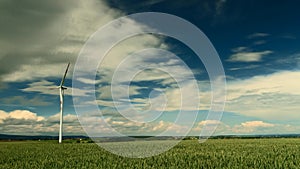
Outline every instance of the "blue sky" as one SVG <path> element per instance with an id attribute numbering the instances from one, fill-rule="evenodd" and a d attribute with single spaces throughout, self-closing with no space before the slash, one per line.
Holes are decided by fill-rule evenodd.
<path id="1" fill-rule="evenodd" d="M 203 31 L 213 44 L 219 55 L 225 71 L 227 83 L 227 98 L 224 113 L 221 120 L 205 120 L 210 106 L 210 85 L 208 75 L 203 64 L 192 50 L 178 40 L 168 37 L 149 34 L 136 36 L 122 41 L 111 49 L 99 66 L 95 81 L 96 97 L 97 101 L 85 105 L 96 104 L 101 109 L 103 116 L 96 112 L 87 112 L 86 116 L 99 120 L 91 123 L 102 133 L 109 133 L 110 129 L 101 124 L 107 123 L 123 134 L 157 134 L 167 129 L 174 135 L 181 135 L 193 119 L 189 119 L 177 125 L 172 125 L 180 110 L 179 89 L 174 80 L 161 70 L 149 69 L 137 74 L 129 86 L 129 93 L 130 103 L 140 112 L 151 107 L 144 118 L 153 118 L 160 115 L 158 119 L 146 124 L 127 120 L 119 114 L 113 104 L 111 89 L 112 76 L 118 66 L 126 56 L 138 51 L 149 48 L 163 49 L 175 54 L 177 58 L 167 55 L 146 57 L 127 61 L 123 69 L 129 72 L 133 72 L 138 65 L 151 64 L 164 70 L 178 72 L 178 76 L 186 77 L 190 76 L 187 67 L 182 67 L 179 60 L 183 61 L 193 73 L 199 86 L 200 107 L 194 109 L 187 107 L 182 112 L 188 117 L 192 111 L 198 114 L 190 134 L 199 135 L 204 124 L 219 124 L 215 134 L 278 134 L 299 133 L 300 125 L 300 85 L 300 51 L 299 47 L 300 29 L 300 13 L 298 9 L 299 3 L 295 1 L 286 1 L 282 3 L 269 0 L 258 1 L 208 0 L 201 1 L 153 0 L 140 2 L 135 0 L 123 1 L 82 0 L 57 2 L 49 1 L 38 2 L 30 0 L 20 2 L 8 0 L 0 1 L 0 44 L 1 48 L 0 55 L 0 133 L 7 134 L 37 134 L 54 135 L 58 134 L 59 116 L 59 100 L 58 91 L 49 89 L 59 84 L 67 63 L 71 61 L 71 68 L 66 80 L 65 85 L 70 87 L 65 94 L 65 124 L 64 133 L 69 134 L 84 134 L 77 117 L 74 107 L 73 98 L 85 97 L 90 91 L 84 88 L 72 88 L 72 83 L 83 84 L 92 83 L 87 79 L 72 79 L 73 69 L 80 51 L 90 36 L 102 26 L 117 18 L 138 12 L 160 12 L 172 14 L 187 20 Z M 123 22 L 127 29 L 114 29 L 110 32 L 112 37 L 118 31 L 141 30 L 148 26 L 134 21 Z M 185 81 L 183 89 L 189 97 L 195 98 L 194 92 L 190 86 L 190 81 Z M 159 105 L 152 107 L 149 101 L 149 94 L 154 104 L 168 100 L 166 107 Z M 119 98 L 123 98 L 124 92 L 122 88 L 115 88 Z M 86 118 L 85 124 L 87 128 L 94 126 L 87 126 L 91 119 Z M 126 74 L 120 74 L 119 81 L 123 78 Z M 132 116 L 137 117 L 137 115 L 128 113 Z"/>

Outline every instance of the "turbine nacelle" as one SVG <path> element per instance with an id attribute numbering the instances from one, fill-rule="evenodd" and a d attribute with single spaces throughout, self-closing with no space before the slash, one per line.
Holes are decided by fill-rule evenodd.
<path id="1" fill-rule="evenodd" d="M 66 90 L 68 88 L 64 86 L 62 86 L 57 87 L 63 89 L 61 90 Z"/>

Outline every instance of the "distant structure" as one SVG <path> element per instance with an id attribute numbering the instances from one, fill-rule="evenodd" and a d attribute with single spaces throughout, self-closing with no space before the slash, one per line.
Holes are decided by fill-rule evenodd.
<path id="1" fill-rule="evenodd" d="M 59 143 L 62 143 L 62 139 L 63 125 L 63 106 L 64 90 L 65 90 L 68 88 L 64 86 L 63 87 L 65 79 L 70 65 L 70 63 L 68 63 L 66 70 L 63 77 L 62 78 L 60 85 L 58 86 L 60 97 L 60 121 L 59 136 Z"/>

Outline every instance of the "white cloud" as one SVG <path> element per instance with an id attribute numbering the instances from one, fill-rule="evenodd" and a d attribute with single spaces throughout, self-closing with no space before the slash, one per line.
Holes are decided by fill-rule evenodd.
<path id="1" fill-rule="evenodd" d="M 86 131 L 95 137 L 104 136 L 116 136 L 121 134 L 126 135 L 151 135 L 155 136 L 165 132 L 164 134 L 167 135 L 184 135 L 187 130 L 188 130 L 188 126 L 180 124 L 176 124 L 172 122 L 169 122 L 161 120 L 157 120 L 150 122 L 146 123 L 133 121 L 120 117 L 114 116 L 113 117 L 101 116 L 100 115 L 96 116 L 91 117 L 87 116 L 85 117 L 81 117 L 81 121 L 85 127 Z"/>
<path id="2" fill-rule="evenodd" d="M 166 97 L 166 106 L 160 106 L 154 107 L 154 110 L 161 111 L 169 111 L 184 110 L 188 110 L 195 111 L 199 110 L 200 105 L 199 104 L 200 97 L 199 96 L 199 92 L 198 88 L 195 88 L 194 84 L 191 82 L 185 84 L 178 88 L 172 88 L 168 90 L 166 90 L 165 95 L 161 95 L 160 97 L 156 98 L 158 101 L 158 103 L 162 103 L 158 100 L 165 100 L 161 97 Z"/>
<path id="3" fill-rule="evenodd" d="M 206 125 L 217 125 L 221 123 L 221 121 L 215 120 L 204 120 L 206 121 L 201 121 L 197 124 L 201 126 Z"/>
<path id="4" fill-rule="evenodd" d="M 258 33 L 254 33 L 247 36 L 248 39 L 260 38 L 270 36 L 270 34 L 257 32 Z"/>
<path id="5" fill-rule="evenodd" d="M 168 54 L 161 50 L 155 50 L 151 49 L 142 51 L 142 53 L 134 55 L 131 55 L 126 58 L 121 57 L 114 60 L 119 60 L 119 65 L 115 65 L 110 68 L 109 67 L 110 62 L 107 62 L 106 69 L 111 71 L 105 71 L 108 73 L 104 73 L 106 78 L 101 78 L 103 83 L 112 83 L 112 88 L 110 85 L 100 86 L 97 90 L 101 91 L 98 99 L 112 100 L 112 91 L 116 99 L 114 101 L 118 103 L 126 98 L 130 101 L 129 97 L 141 94 L 141 90 L 151 90 L 156 94 L 151 96 L 150 101 L 147 96 L 131 98 L 131 101 L 140 104 L 136 106 L 146 106 L 151 104 L 152 110 L 159 111 L 188 110 L 198 110 L 199 97 L 198 94 L 199 86 L 198 88 L 197 83 L 193 78 L 193 74 L 189 68 L 183 63 L 181 59 L 173 55 Z M 112 79 L 112 75 L 114 72 L 114 79 Z M 131 85 L 131 83 L 136 83 L 135 85 Z M 98 102 L 103 104 L 103 101 Z"/>
<path id="6" fill-rule="evenodd" d="M 300 89 L 299 85 L 300 73 L 299 71 L 283 71 L 267 75 L 263 75 L 255 76 L 251 78 L 242 80 L 236 80 L 228 81 L 227 86 L 227 102 L 226 106 L 225 111 L 237 112 L 248 116 L 257 117 L 265 119 L 286 120 L 291 120 L 295 119 L 300 118 L 299 112 L 300 108 Z"/>
<path id="7" fill-rule="evenodd" d="M 266 123 L 262 121 L 248 121 L 240 124 L 242 125 L 240 126 L 252 128 L 261 127 L 274 127 L 274 124 L 268 123 Z"/>
<path id="8" fill-rule="evenodd" d="M 31 112 L 27 110 L 17 110 L 13 111 L 9 113 L 8 114 L 8 118 L 17 119 L 31 120 L 35 120 L 40 121 L 44 120 L 44 117 L 40 116 L 38 116 L 34 113 Z"/>
<path id="9" fill-rule="evenodd" d="M 262 60 L 264 56 L 266 56 L 273 53 L 273 51 L 268 50 L 255 52 L 251 48 L 243 46 L 239 46 L 241 47 L 233 48 L 232 51 L 234 54 L 231 55 L 227 61 L 234 62 L 258 62 Z M 255 44 L 257 45 L 265 43 L 265 41 L 261 40 L 260 41 L 256 41 Z"/>
<path id="10" fill-rule="evenodd" d="M 63 120 L 64 124 L 67 123 L 71 123 L 79 125 L 77 116 L 72 114 L 66 114 L 65 116 L 64 114 Z M 45 119 L 45 121 L 52 123 L 59 123 L 60 118 L 60 114 L 58 112 L 57 114 L 50 116 Z"/>
<path id="11" fill-rule="evenodd" d="M 83 78 L 80 78 L 76 79 L 77 81 L 87 84 L 97 84 L 102 81 L 98 80 L 92 79 Z"/>
<path id="12" fill-rule="evenodd" d="M 45 120 L 43 116 L 37 116 L 36 113 L 31 112 L 27 110 L 15 110 L 8 113 L 4 111 L 0 110 L 0 123 L 4 123 L 5 120 L 10 119 L 22 120 L 37 121 L 37 122 Z"/>
<path id="13" fill-rule="evenodd" d="M 231 130 L 233 130 L 231 131 L 237 134 L 242 133 L 247 133 L 256 134 L 261 133 L 268 134 L 272 133 L 270 134 L 276 133 L 276 130 L 272 129 L 275 127 L 275 124 L 268 123 L 261 121 L 246 121 L 248 122 L 244 122 L 239 125 L 235 125 Z"/>
<path id="14" fill-rule="evenodd" d="M 217 124 L 217 127 L 213 135 L 237 135 L 244 134 L 248 135 L 263 134 L 289 134 L 298 133 L 300 127 L 299 125 L 281 124 L 275 123 L 271 123 L 259 120 L 255 121 L 246 121 L 239 124 L 234 125 L 220 121 L 212 120 L 205 120 L 197 123 L 194 127 L 191 132 L 191 135 L 200 135 L 201 131 L 202 130 L 204 125 L 208 125 L 208 127 L 214 128 Z"/>
<path id="15" fill-rule="evenodd" d="M 300 72 L 298 71 L 280 71 L 282 72 L 277 72 L 272 74 L 266 75 L 261 75 L 255 76 L 251 78 L 243 80 L 238 80 L 229 81 L 228 84 L 228 91 L 232 90 L 236 91 L 238 90 L 240 92 L 228 93 L 230 95 L 226 98 L 229 100 L 232 100 L 238 97 L 244 96 L 247 95 L 254 95 L 252 94 L 260 95 L 266 93 L 285 94 L 296 95 L 300 95 L 300 90 L 299 86 L 297 82 L 300 77 Z"/>
<path id="16" fill-rule="evenodd" d="M 168 130 L 166 135 L 181 136 L 185 134 L 189 127 L 182 124 L 178 124 L 161 120 L 157 120 L 149 123 L 135 122 L 114 117 L 104 118 L 99 115 L 97 116 L 92 116 L 84 119 L 85 129 L 89 131 L 93 131 L 97 134 L 93 136 L 102 136 L 106 135 L 108 136 L 112 133 L 112 129 L 107 126 L 106 124 L 110 125 L 115 130 L 126 135 L 158 135 Z M 49 117 L 40 116 L 33 112 L 26 110 L 15 110 L 11 112 L 6 112 L 0 109 L 0 132 L 8 134 L 20 134 L 37 135 L 41 134 L 46 135 L 57 135 L 59 128 L 59 114 L 56 114 Z M 215 120 L 204 120 L 196 123 L 191 130 L 190 135 L 199 135 L 205 124 L 208 128 L 214 129 L 216 125 L 217 128 L 213 135 L 234 134 L 285 134 L 296 133 L 300 130 L 300 125 L 279 124 L 266 122 L 261 120 L 251 121 L 246 121 L 232 126 L 221 121 Z M 68 114 L 64 116 L 64 133 L 68 135 L 72 134 L 79 135 L 84 133 L 76 115 Z"/>
<path id="17" fill-rule="evenodd" d="M 210 131 L 210 130 L 214 131 L 214 135 L 224 134 L 230 130 L 230 126 L 226 124 L 221 121 L 217 120 L 204 120 L 199 122 L 192 128 L 192 132 L 191 133 L 195 135 L 195 134 L 200 135 L 201 132 L 204 128 L 205 125 L 205 130 Z"/>
<path id="18" fill-rule="evenodd" d="M 42 81 L 38 81 L 30 83 L 27 88 L 21 89 L 21 91 L 26 92 L 36 92 L 44 94 L 53 95 L 57 95 L 59 94 L 58 85 L 60 84 L 55 84 L 52 82 L 45 80 L 40 80 Z M 64 94 L 66 95 L 79 96 L 84 96 L 88 93 L 93 91 L 81 89 L 75 88 L 73 88 L 66 86 L 67 88 L 67 90 L 64 90 Z M 76 95 L 72 94 L 72 90 L 76 90 Z"/>
<path id="19" fill-rule="evenodd" d="M 132 50 L 129 53 L 137 50 L 142 53 L 127 56 L 127 53 L 117 53 L 113 55 L 109 54 L 106 56 L 100 66 L 99 72 L 101 77 L 97 82 L 96 90 L 99 94 L 97 98 L 97 103 L 102 106 L 114 107 L 119 105 L 123 108 L 121 114 L 134 121 L 147 121 L 159 115 L 161 111 L 191 110 L 196 111 L 199 109 L 199 88 L 196 81 L 193 81 L 193 73 L 184 65 L 180 59 L 168 53 L 167 54 L 160 50 L 146 49 L 148 50 L 140 50 L 146 47 L 137 45 L 138 49 L 134 47 L 134 41 Z M 162 45 L 153 37 L 147 35 L 148 38 L 153 39 L 153 41 L 149 40 L 146 44 L 151 46 Z M 80 78 L 81 83 L 83 81 L 87 84 L 93 84 L 93 79 Z M 112 90 L 116 99 L 112 102 Z M 95 102 L 85 102 L 85 104 L 95 104 Z M 130 49 L 131 42 L 128 47 L 126 44 L 126 48 Z M 114 74 L 114 81 L 111 83 L 113 74 Z M 143 93 L 143 91 L 150 91 L 150 93 Z M 125 104 L 127 109 L 124 110 Z M 141 36 L 138 38 L 146 38 Z M 113 53 L 114 49 L 113 50 L 109 53 Z M 127 89 L 129 89 L 128 94 Z"/>
<path id="20" fill-rule="evenodd" d="M 56 135 L 59 130 L 59 114 L 54 115 L 49 117 L 40 116 L 33 112 L 26 110 L 15 110 L 10 112 L 6 112 L 0 109 L 0 133 L 11 134 L 37 135 L 41 134 L 43 135 L 47 134 L 52 135 Z M 64 133 L 69 134 L 82 134 L 84 133 L 82 129 L 80 124 L 77 119 L 77 116 L 69 114 L 64 116 Z"/>
<path id="21" fill-rule="evenodd" d="M 158 121 L 160 122 L 153 123 L 149 125 L 146 125 L 145 129 L 149 131 L 150 132 L 156 132 L 160 133 L 165 131 L 169 131 L 166 133 L 169 135 L 176 135 L 180 136 L 184 135 L 188 128 L 188 126 L 181 125 L 170 122 L 162 121 Z"/>
<path id="22" fill-rule="evenodd" d="M 228 61 L 235 62 L 257 62 L 261 61 L 264 56 L 274 53 L 272 51 L 268 50 L 265 51 L 257 52 L 246 52 L 244 51 L 236 53 L 230 56 L 230 59 L 229 57 Z"/>
<path id="23" fill-rule="evenodd" d="M 228 70 L 233 71 L 243 70 L 250 69 L 254 69 L 260 66 L 258 65 L 248 65 L 250 66 L 241 67 L 237 67 L 231 68 Z"/>
<path id="24" fill-rule="evenodd" d="M 113 73 L 123 61 L 127 59 L 128 55 L 129 55 L 135 52 L 143 50 L 149 48 L 159 47 L 163 44 L 159 38 L 153 35 L 145 34 L 141 35 L 137 35 L 133 37 L 128 38 L 120 42 L 113 47 L 105 56 L 101 62 L 100 68 L 100 72 L 103 69 L 107 69 Z M 139 32 L 144 29 L 146 29 L 144 25 L 139 24 L 136 22 L 126 19 L 128 20 L 123 21 L 122 26 L 125 29 L 121 31 L 124 32 Z M 111 30 L 112 34 L 110 38 L 115 39 L 119 38 L 117 33 L 115 37 L 113 32 L 118 30 L 120 28 L 114 28 L 117 30 Z M 142 61 L 140 60 L 144 58 L 136 58 L 136 60 L 132 60 L 132 62 L 137 62 Z M 131 62 L 127 62 L 125 63 L 129 63 Z"/>
<path id="25" fill-rule="evenodd" d="M 232 52 L 239 53 L 237 52 L 242 52 L 248 50 L 249 50 L 249 48 L 244 46 L 240 46 L 240 47 L 233 48 L 232 51 Z"/>

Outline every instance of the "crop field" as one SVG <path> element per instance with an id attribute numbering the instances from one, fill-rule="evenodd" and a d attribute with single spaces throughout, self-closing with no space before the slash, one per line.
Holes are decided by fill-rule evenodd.
<path id="1" fill-rule="evenodd" d="M 173 148 L 166 152 L 156 156 L 141 159 L 135 158 L 127 158 L 115 155 L 108 152 L 93 143 L 69 143 L 59 144 L 53 141 L 41 141 L 5 142 L 0 142 L 0 168 L 7 169 L 14 168 L 18 169 L 25 168 L 31 169 L 40 168 L 78 168 L 82 169 L 87 168 L 104 168 L 106 169 L 113 168 L 181 168 L 185 169 L 192 168 L 228 168 L 232 169 L 237 168 L 300 168 L 300 139 L 212 139 L 200 144 L 195 140 L 189 140 L 181 142 Z"/>

